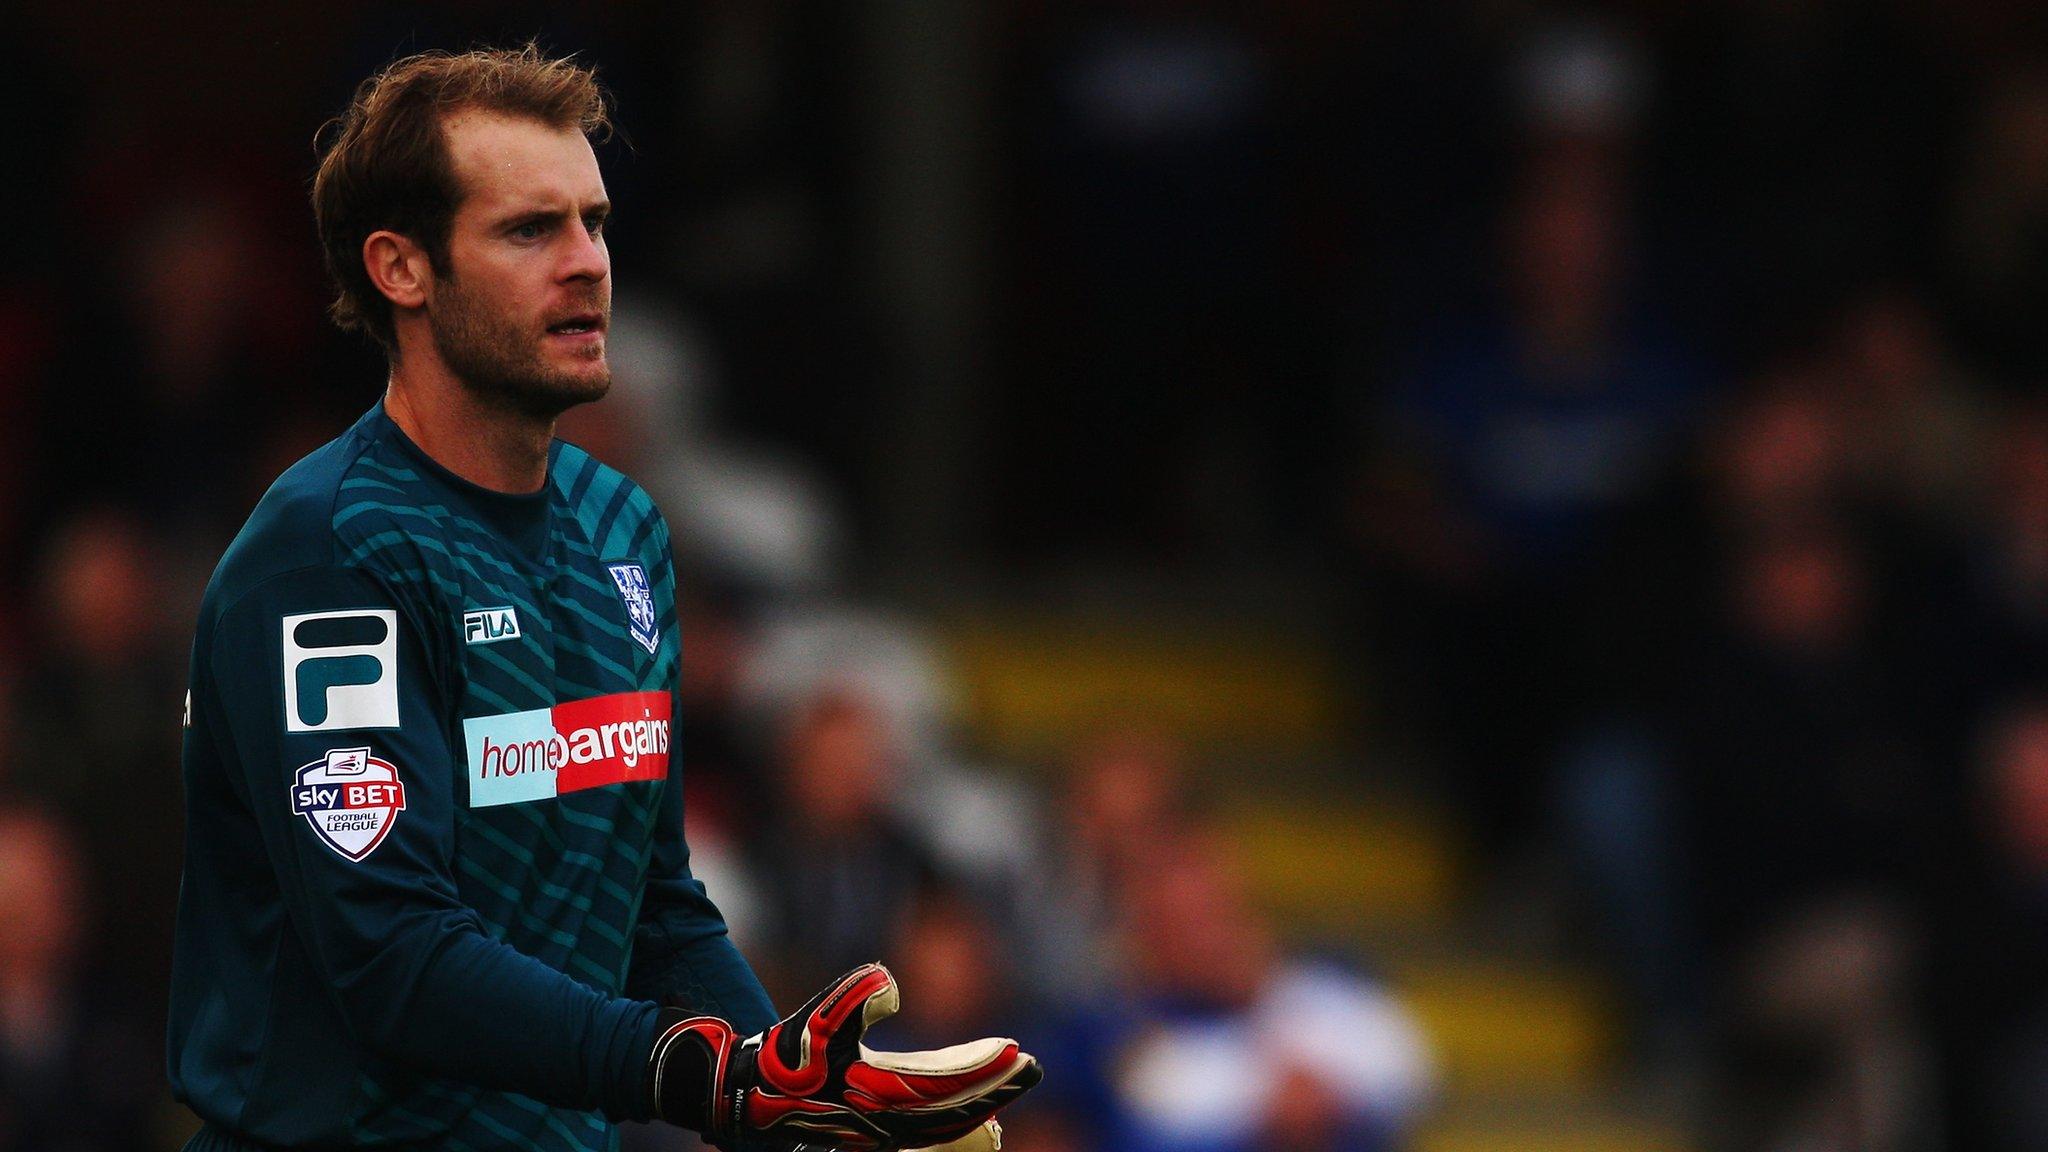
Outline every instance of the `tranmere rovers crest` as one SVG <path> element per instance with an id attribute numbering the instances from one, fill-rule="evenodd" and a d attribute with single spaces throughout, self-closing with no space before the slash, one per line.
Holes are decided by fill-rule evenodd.
<path id="1" fill-rule="evenodd" d="M 384 841 L 399 812 L 406 808 L 404 787 L 393 764 L 371 755 L 368 747 L 328 751 L 323 759 L 299 768 L 291 794 L 292 812 L 305 818 L 323 843 L 350 861 L 362 861 Z"/>
<path id="2" fill-rule="evenodd" d="M 649 583 L 643 568 L 639 563 L 618 563 L 607 566 L 618 588 L 627 609 L 632 636 L 651 654 L 657 651 L 659 644 L 655 607 Z"/>

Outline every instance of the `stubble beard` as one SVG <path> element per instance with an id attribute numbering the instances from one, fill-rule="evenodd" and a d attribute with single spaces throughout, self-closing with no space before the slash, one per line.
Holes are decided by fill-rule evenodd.
<path id="1" fill-rule="evenodd" d="M 430 313 L 432 335 L 437 354 L 466 390 L 479 401 L 530 418 L 551 421 L 572 407 L 603 398 L 610 386 L 610 372 L 601 350 L 595 358 L 597 371 L 586 374 L 566 372 L 550 364 L 541 343 L 547 337 L 521 327 L 518 322 L 469 293 L 450 276 Z M 609 315 L 609 301 L 593 302 L 593 308 Z"/>

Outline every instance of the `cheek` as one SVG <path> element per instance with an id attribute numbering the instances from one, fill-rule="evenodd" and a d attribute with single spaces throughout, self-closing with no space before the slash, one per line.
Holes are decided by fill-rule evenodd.
<path id="1" fill-rule="evenodd" d="M 523 324 L 538 314 L 539 291 L 535 286 L 539 279 L 526 268 L 497 268 L 484 284 L 480 286 L 480 303 L 488 307 L 493 314 L 509 324 Z"/>
<path id="2" fill-rule="evenodd" d="M 546 285 L 544 262 L 533 252 L 521 250 L 506 251 L 485 246 L 456 254 L 454 262 L 456 272 L 447 283 L 447 289 L 461 300 L 448 302 L 472 317 L 496 323 L 521 323 L 537 315 Z"/>

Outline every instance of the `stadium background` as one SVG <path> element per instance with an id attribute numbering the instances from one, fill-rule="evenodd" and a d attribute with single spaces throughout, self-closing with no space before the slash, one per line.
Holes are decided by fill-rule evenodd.
<path id="1" fill-rule="evenodd" d="M 0 79 L 5 259 L 0 261 L 0 1149 L 172 1149 L 190 1125 L 161 1086 L 161 1013 L 179 854 L 178 701 L 199 586 L 268 479 L 376 399 L 380 364 L 329 327 L 305 193 L 315 130 L 375 66 L 408 49 L 523 41 L 587 53 L 617 96 L 622 138 L 601 150 L 615 203 L 615 395 L 565 430 L 651 487 L 679 531 L 691 836 L 704 877 L 780 999 L 874 954 L 896 965 L 910 1006 L 895 1043 L 1009 1031 L 1047 1059 L 1050 1078 L 1012 1121 L 1013 1149 L 1831 1150 L 2048 1149 L 2048 336 L 2048 59 L 2042 11 L 1995 0 L 1543 3 L 627 3 L 567 13 L 480 4 L 240 5 L 154 12 L 29 0 Z M 680 1147 L 685 1137 L 634 1130 L 631 1147 Z"/>

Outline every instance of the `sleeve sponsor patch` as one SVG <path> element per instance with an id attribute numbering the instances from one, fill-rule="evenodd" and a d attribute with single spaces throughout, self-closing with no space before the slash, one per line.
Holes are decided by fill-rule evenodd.
<path id="1" fill-rule="evenodd" d="M 291 793 L 292 814 L 303 816 L 326 846 L 353 863 L 365 860 L 385 839 L 400 812 L 406 807 L 404 786 L 393 763 L 373 756 L 368 748 L 329 750 L 322 759 L 298 768 Z"/>
<path id="2" fill-rule="evenodd" d="M 305 732 L 399 727 L 396 611 L 390 608 L 286 615 L 282 621 L 283 665 L 286 731 Z"/>

